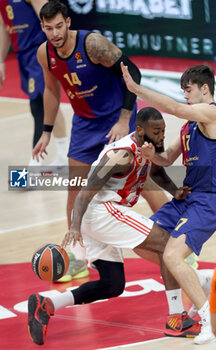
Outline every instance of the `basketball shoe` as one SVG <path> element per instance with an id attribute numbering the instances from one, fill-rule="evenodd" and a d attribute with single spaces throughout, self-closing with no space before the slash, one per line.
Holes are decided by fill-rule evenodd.
<path id="1" fill-rule="evenodd" d="M 50 316 L 54 314 L 54 308 L 52 303 L 50 299 L 39 295 L 38 296 L 35 294 L 31 294 L 28 300 L 28 330 L 31 338 L 33 342 L 39 345 L 45 344 L 44 343 L 45 339 L 47 330 L 48 323 L 50 318 Z"/>
<path id="2" fill-rule="evenodd" d="M 89 276 L 89 271 L 85 260 L 78 260 L 76 259 L 74 254 L 70 252 L 68 252 L 69 260 L 69 266 L 67 271 L 65 275 L 56 281 L 54 282 L 66 283 L 64 282 L 69 282 L 73 279 L 77 279 L 82 278 Z"/>
<path id="3" fill-rule="evenodd" d="M 189 317 L 186 311 L 185 311 L 181 313 L 183 314 L 176 314 L 168 315 L 166 323 L 166 329 L 164 333 L 168 336 L 179 337 L 193 338 L 199 334 L 201 330 L 201 326 L 200 324 Z"/>
<path id="4" fill-rule="evenodd" d="M 194 343 L 199 345 L 211 343 L 216 342 L 216 338 L 212 331 L 210 323 L 205 323 L 207 324 L 202 325 L 200 334 L 194 338 Z"/>

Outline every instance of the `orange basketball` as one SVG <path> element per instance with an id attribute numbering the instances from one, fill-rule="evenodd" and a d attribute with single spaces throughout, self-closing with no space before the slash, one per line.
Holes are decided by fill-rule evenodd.
<path id="1" fill-rule="evenodd" d="M 32 258 L 32 266 L 33 270 L 38 277 L 43 280 L 48 281 L 55 281 L 62 277 L 66 273 L 68 269 L 69 263 L 69 259 L 68 255 L 65 250 L 58 245 L 54 244 L 47 244 L 37 249 Z"/>

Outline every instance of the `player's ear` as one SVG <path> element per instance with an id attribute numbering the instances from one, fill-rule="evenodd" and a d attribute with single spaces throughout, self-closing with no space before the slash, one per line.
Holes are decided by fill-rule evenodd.
<path id="1" fill-rule="evenodd" d="M 66 19 L 66 24 L 68 28 L 69 29 L 71 25 L 71 19 L 72 18 L 68 17 Z"/>
<path id="2" fill-rule="evenodd" d="M 43 21 L 40 22 L 42 30 L 44 33 L 44 26 Z"/>
<path id="3" fill-rule="evenodd" d="M 209 92 L 209 88 L 208 84 L 204 83 L 206 84 L 203 84 L 201 88 L 203 95 L 205 95 Z"/>
<path id="4" fill-rule="evenodd" d="M 137 133 L 140 137 L 144 136 L 144 128 L 142 126 L 138 125 L 136 127 L 136 131 Z"/>

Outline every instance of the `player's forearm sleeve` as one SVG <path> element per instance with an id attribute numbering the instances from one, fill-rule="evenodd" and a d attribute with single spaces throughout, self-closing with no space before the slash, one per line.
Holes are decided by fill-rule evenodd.
<path id="1" fill-rule="evenodd" d="M 141 74 L 138 68 L 126 55 L 122 54 L 122 55 L 118 60 L 111 68 L 115 73 L 121 77 L 122 77 L 122 73 L 120 63 L 121 61 L 122 63 L 123 61 L 124 65 L 128 66 L 129 73 L 130 73 L 134 81 L 138 84 L 140 83 L 141 78 Z M 134 105 L 136 101 L 136 95 L 128 90 L 125 84 L 125 88 L 123 104 L 122 108 L 124 108 L 128 110 L 133 110 Z"/>

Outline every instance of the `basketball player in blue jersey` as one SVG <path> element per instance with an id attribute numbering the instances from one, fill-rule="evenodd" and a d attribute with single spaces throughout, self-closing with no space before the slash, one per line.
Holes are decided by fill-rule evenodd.
<path id="1" fill-rule="evenodd" d="M 212 333 L 210 324 L 209 303 L 194 271 L 184 260 L 192 251 L 199 255 L 203 245 L 213 234 L 216 230 L 216 114 L 216 105 L 214 101 L 214 90 L 215 82 L 213 69 L 205 65 L 198 65 L 188 68 L 181 77 L 181 84 L 187 104 L 178 103 L 171 98 L 142 87 L 135 82 L 128 71 L 127 67 L 121 63 L 123 74 L 128 89 L 151 105 L 165 112 L 188 121 L 182 128 L 180 134 L 170 145 L 166 151 L 159 154 L 155 153 L 153 145 L 147 143 L 142 147 L 143 157 L 152 159 L 154 163 L 166 166 L 171 165 L 182 152 L 183 156 L 183 163 L 186 167 L 186 175 L 183 183 L 191 188 L 191 192 L 182 202 L 174 199 L 166 204 L 152 216 L 152 219 L 171 234 L 164 253 L 164 259 L 169 269 L 196 307 L 201 318 L 202 326 L 201 333 L 193 340 L 197 345 L 216 341 L 216 337 Z"/>
<path id="2" fill-rule="evenodd" d="M 24 92 L 29 96 L 31 113 L 34 119 L 34 124 L 33 147 L 36 145 L 43 131 L 43 99 L 44 85 L 43 72 L 37 60 L 37 50 L 39 45 L 45 41 L 45 36 L 41 28 L 38 16 L 40 8 L 48 1 L 44 0 L 22 0 L 18 1 L 6 0 L 0 0 L 0 36 L 1 40 L 0 47 L 0 87 L 2 86 L 5 78 L 5 66 L 4 62 L 11 44 L 18 60 L 21 82 L 21 86 Z M 57 155 L 53 165 L 66 165 L 66 150 L 68 145 L 68 141 L 66 134 L 64 120 L 62 113 L 60 111 L 54 133 L 57 149 Z M 29 165 L 38 164 L 31 159 Z"/>
<path id="3" fill-rule="evenodd" d="M 51 134 L 60 100 L 60 85 L 62 85 L 68 97 L 74 112 L 72 125 L 70 146 L 68 154 L 69 160 L 69 178 L 73 179 L 79 176 L 86 178 L 92 162 L 96 160 L 104 145 L 119 139 L 126 135 L 135 128 L 136 102 L 136 96 L 127 89 L 122 77 L 120 64 L 122 60 L 127 64 L 134 79 L 140 83 L 140 71 L 120 49 L 101 35 L 83 30 L 69 30 L 72 21 L 67 15 L 67 8 L 63 3 L 54 0 L 49 2 L 42 7 L 40 14 L 42 28 L 48 40 L 39 47 L 38 54 L 38 60 L 43 69 L 45 80 L 44 104 L 45 108 L 44 133 L 33 151 L 34 157 L 46 153 L 46 148 L 49 143 Z M 76 277 L 85 277 L 87 273 L 85 261 L 85 254 L 82 248 L 77 245 L 74 251 L 78 260 L 76 268 L 77 272 Z M 154 211 L 168 200 L 162 191 L 153 191 L 148 201 Z M 69 188 L 67 206 L 68 228 L 70 228 L 73 205 L 79 189 Z M 60 281 L 65 282 L 72 280 L 73 270 L 73 261 L 70 270 Z"/>

